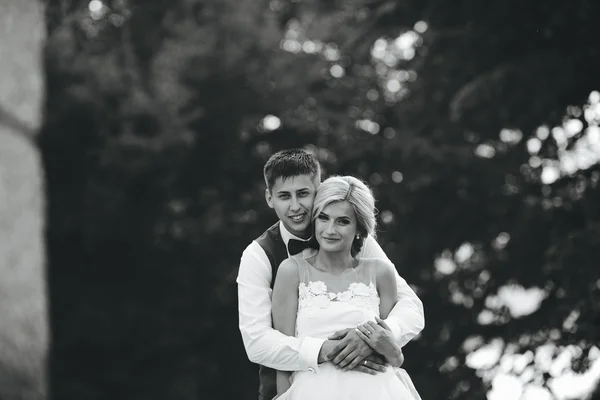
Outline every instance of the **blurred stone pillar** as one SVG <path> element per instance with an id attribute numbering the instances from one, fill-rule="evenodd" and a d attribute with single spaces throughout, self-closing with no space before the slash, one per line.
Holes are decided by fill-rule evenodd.
<path id="1" fill-rule="evenodd" d="M 40 158 L 32 138 L 40 125 L 43 96 L 42 48 L 45 37 L 45 27 L 42 0 L 0 0 L 0 400 L 35 400 L 47 398 L 47 362 L 48 340 L 47 295 L 44 265 L 43 224 L 43 184 Z"/>

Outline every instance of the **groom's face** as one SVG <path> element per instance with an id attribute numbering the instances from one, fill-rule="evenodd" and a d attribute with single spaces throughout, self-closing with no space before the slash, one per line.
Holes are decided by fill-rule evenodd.
<path id="1" fill-rule="evenodd" d="M 311 221 L 312 210 L 316 191 L 316 185 L 311 176 L 305 174 L 287 178 L 277 178 L 270 191 L 267 188 L 266 195 L 266 199 L 269 206 L 274 209 L 277 215 L 289 232 L 301 238 L 308 238 L 312 232 L 309 229 Z"/>

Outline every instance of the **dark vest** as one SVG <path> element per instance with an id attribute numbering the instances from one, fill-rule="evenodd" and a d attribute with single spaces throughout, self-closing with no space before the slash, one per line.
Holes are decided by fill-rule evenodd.
<path id="1" fill-rule="evenodd" d="M 281 236 L 279 225 L 279 221 L 261 235 L 256 241 L 265 252 L 271 265 L 272 275 L 271 288 L 273 288 L 278 267 L 284 260 L 288 258 L 287 248 Z M 272 400 L 276 395 L 276 370 L 259 365 L 259 400 Z"/>

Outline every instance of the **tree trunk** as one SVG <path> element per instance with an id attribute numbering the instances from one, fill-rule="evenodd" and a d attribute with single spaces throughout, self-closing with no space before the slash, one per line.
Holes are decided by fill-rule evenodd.
<path id="1" fill-rule="evenodd" d="M 40 157 L 32 139 L 40 124 L 43 93 L 42 50 L 45 34 L 42 3 L 35 0 L 2 0 L 0 4 L 0 36 L 2 40 L 0 47 L 0 399 L 31 400 L 45 399 L 47 395 L 46 380 L 46 364 L 48 344 L 47 295 L 44 265 L 43 224 L 43 189 Z"/>

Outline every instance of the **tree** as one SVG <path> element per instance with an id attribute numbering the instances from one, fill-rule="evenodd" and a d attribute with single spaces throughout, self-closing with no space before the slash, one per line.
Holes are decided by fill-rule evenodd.
<path id="1" fill-rule="evenodd" d="M 551 7 L 539 1 L 517 8 L 515 2 L 458 2 L 451 7 L 436 1 L 304 2 L 288 1 L 115 1 L 92 5 L 71 2 L 71 7 L 48 12 L 47 88 L 44 128 L 40 140 L 48 183 L 48 242 L 54 340 L 53 395 L 62 399 L 88 397 L 196 398 L 208 393 L 221 398 L 253 398 L 257 372 L 246 360 L 237 328 L 235 278 L 240 251 L 275 218 L 263 202 L 262 164 L 274 150 L 303 145 L 317 153 L 327 173 L 353 174 L 367 180 L 376 192 L 381 222 L 380 242 L 403 276 L 414 286 L 425 303 L 427 326 L 420 338 L 406 347 L 406 366 L 423 398 L 484 398 L 490 384 L 464 363 L 470 353 L 499 337 L 511 352 L 526 351 L 550 340 L 560 345 L 575 343 L 588 350 L 597 340 L 597 333 L 588 322 L 563 328 L 565 321 L 578 313 L 580 321 L 597 319 L 597 305 L 578 296 L 582 289 L 595 294 L 598 276 L 593 264 L 597 234 L 597 164 L 568 174 L 554 166 L 571 144 L 595 129 L 594 102 L 596 51 L 589 40 L 596 3 L 583 0 Z M 546 297 L 537 312 L 515 319 L 505 307 L 490 308 L 490 300 L 508 284 L 542 288 Z M 565 141 L 551 128 L 580 121 L 579 132 Z M 568 26 L 576 18 L 580 29 L 574 34 Z M 558 171 L 562 178 L 551 182 L 547 176 Z M 567 265 L 580 264 L 576 278 Z M 470 257 L 459 257 L 464 248 L 472 249 Z"/>
<path id="2" fill-rule="evenodd" d="M 47 305 L 44 263 L 43 226 L 42 173 L 38 154 L 31 141 L 31 136 L 41 123 L 40 107 L 43 94 L 41 52 L 44 38 L 42 9 L 33 1 L 9 1 L 0 3 L 0 32 L 3 38 L 0 66 L 0 189 L 1 196 L 0 209 L 0 311 L 1 318 L 0 329 L 0 398 L 27 400 L 45 400 L 47 392 L 46 366 L 48 346 Z"/>

